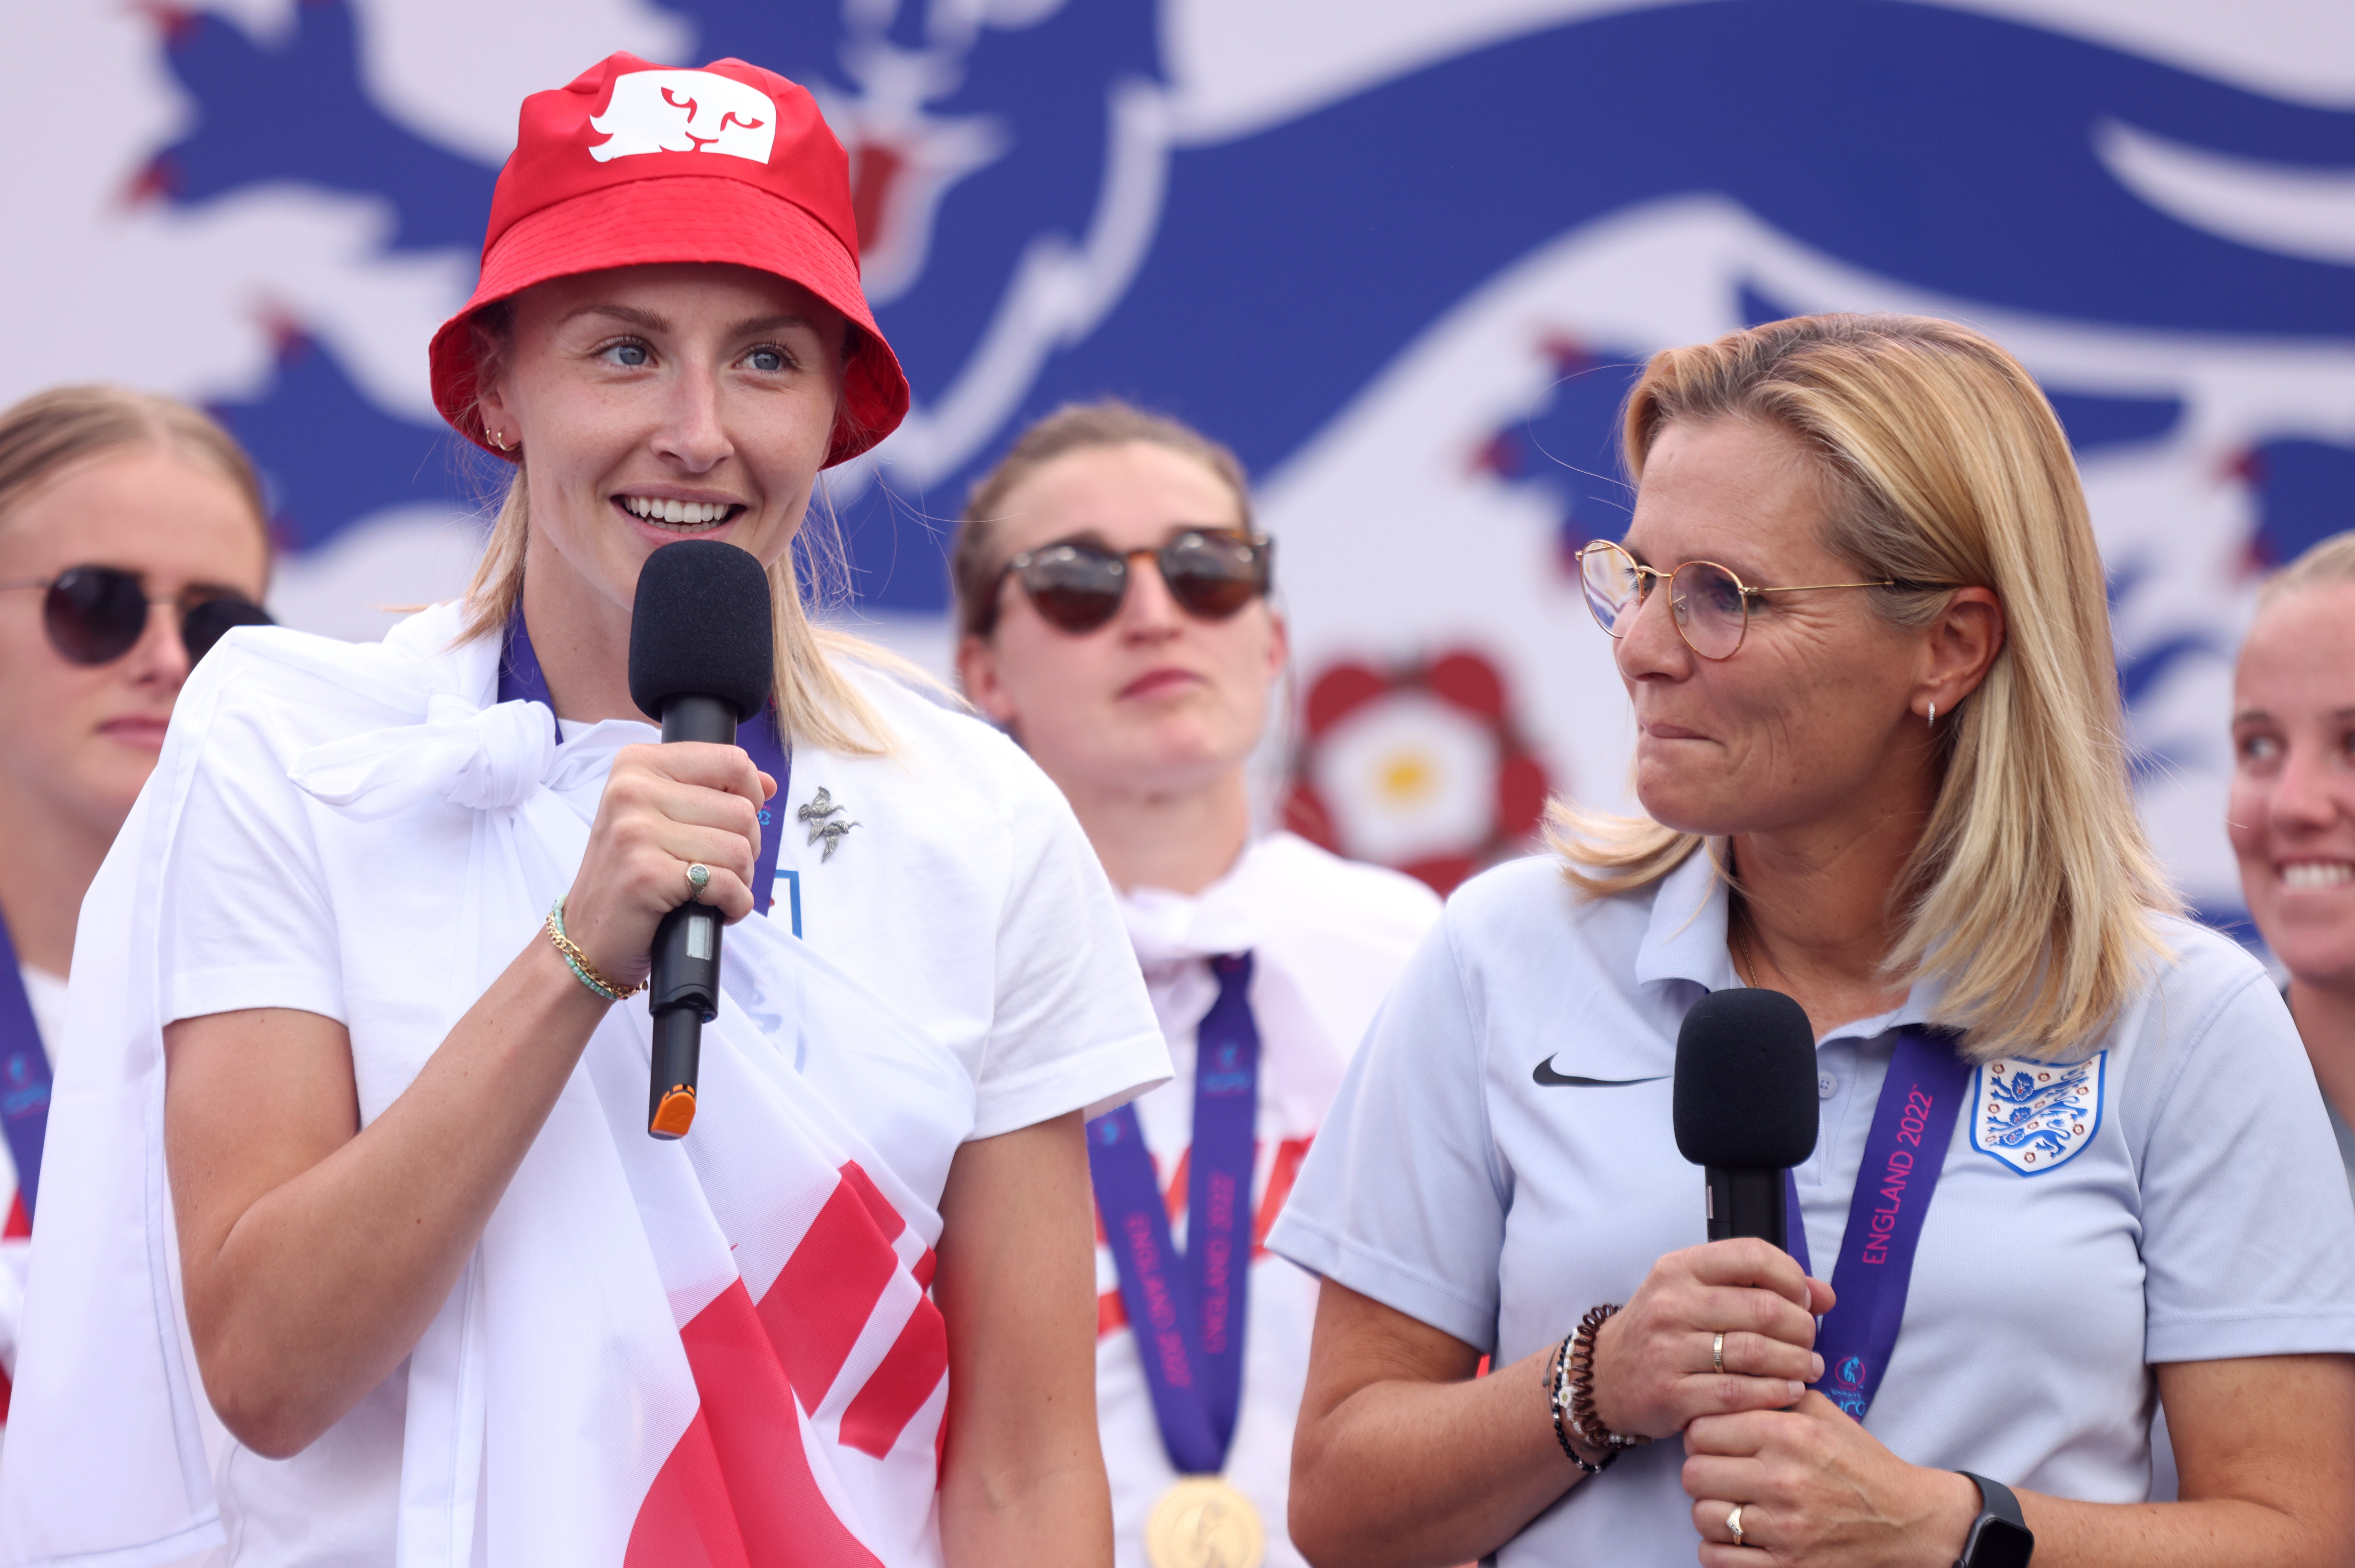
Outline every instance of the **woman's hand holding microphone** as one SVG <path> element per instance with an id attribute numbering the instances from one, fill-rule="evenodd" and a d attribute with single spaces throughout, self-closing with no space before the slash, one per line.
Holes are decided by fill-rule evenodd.
<path id="1" fill-rule="evenodd" d="M 1806 1277 L 1791 1255 L 1762 1240 L 1743 1238 L 1711 1243 L 1662 1256 L 1627 1304 L 1595 1332 L 1594 1415 L 1614 1433 L 1658 1438 L 1682 1433 L 1688 1456 L 1682 1471 L 1704 1568 L 1742 1568 L 1746 1563 L 1779 1560 L 1820 1568 L 1873 1568 L 1917 1562 L 1941 1568 L 1952 1563 L 1977 1507 L 1976 1489 L 1962 1476 L 1907 1465 L 1826 1398 L 1805 1386 L 1822 1378 L 1822 1361 L 1813 1349 L 1817 1319 L 1835 1299 L 1828 1283 Z"/>
<path id="2" fill-rule="evenodd" d="M 1595 1414 L 1613 1433 L 1657 1438 L 1681 1433 L 1698 1418 L 1740 1412 L 1785 1409 L 1796 1404 L 1824 1369 L 1813 1350 L 1817 1317 L 1829 1309 L 1833 1298 L 1829 1285 L 1808 1277 L 1788 1254 L 1763 1240 L 1739 1237 L 1689 1248 L 1660 1258 L 1626 1305 L 1595 1332 L 1593 1391 Z"/>
<path id="3" fill-rule="evenodd" d="M 752 881 L 761 843 L 760 808 L 776 790 L 776 783 L 735 746 L 678 742 L 625 747 L 616 754 L 579 870 L 563 903 L 565 931 L 608 982 L 623 991 L 647 977 L 656 927 L 671 909 L 698 897 L 732 925 L 754 909 Z M 689 879 L 690 866 L 706 866 L 709 880 L 698 890 Z"/>
<path id="4" fill-rule="evenodd" d="M 1793 1409 L 1701 1416 L 1686 1428 L 1683 1487 L 1694 1500 L 1691 1512 L 1703 1568 L 1742 1568 L 1770 1560 L 1806 1565 L 1809 1568 L 1952 1568 L 1980 1507 L 1977 1488 L 1961 1473 L 1910 1466 L 1823 1395 L 1809 1391 Z M 1742 1526 L 1738 1541 L 1731 1521 L 1738 1517 Z"/>

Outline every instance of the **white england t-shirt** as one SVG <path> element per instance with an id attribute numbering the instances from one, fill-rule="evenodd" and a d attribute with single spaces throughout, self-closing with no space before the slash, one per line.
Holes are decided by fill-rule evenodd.
<path id="1" fill-rule="evenodd" d="M 1361 1036 L 1388 989 L 1441 908 L 1424 885 L 1395 872 L 1339 859 L 1287 832 L 1255 840 L 1227 876 L 1195 897 L 1141 888 L 1120 901 L 1178 1075 L 1135 1102 L 1139 1121 L 1172 1212 L 1173 1241 L 1185 1245 L 1186 1159 L 1191 1138 L 1196 1031 L 1218 994 L 1209 956 L 1250 951 L 1255 956 L 1250 999 L 1261 1042 L 1253 1243 L 1263 1243 Z M 1305 1568 L 1285 1532 L 1292 1435 L 1301 1402 L 1318 1286 L 1312 1276 L 1255 1244 L 1250 1277 L 1243 1390 L 1225 1477 L 1256 1504 L 1266 1527 L 1271 1568 Z M 1146 1522 L 1177 1478 L 1159 1434 L 1146 1379 L 1119 1293 L 1118 1270 L 1100 1228 L 1096 1266 L 1099 1287 L 1098 1412 L 1114 1503 L 1116 1563 L 1123 1568 L 1144 1568 Z"/>
<path id="2" fill-rule="evenodd" d="M 804 939 L 895 1007 L 943 1056 L 922 1084 L 908 1080 L 904 1063 L 870 1063 L 857 1041 L 797 1039 L 795 1062 L 924 1202 L 936 1206 L 957 1146 L 1082 1109 L 1107 1109 L 1169 1076 L 1168 1058 L 1101 867 L 1062 796 L 1018 747 L 982 722 L 853 663 L 848 673 L 885 717 L 897 744 L 888 756 L 858 758 L 799 745 L 766 829 L 781 836 L 779 891 L 770 918 L 794 920 Z M 295 758 L 351 726 L 350 720 L 283 704 L 251 704 L 216 722 L 181 818 L 158 925 L 165 1020 L 266 1006 L 310 1011 L 346 1024 L 357 1039 L 399 1017 L 445 1016 L 440 980 L 474 971 L 462 916 L 442 891 L 403 885 L 405 819 L 356 822 L 304 793 L 288 777 Z M 286 1461 L 264 1461 L 211 1430 L 215 1471 L 234 1560 L 241 1564 L 388 1562 L 395 1536 L 407 1388 L 405 1364 L 306 1450 Z M 829 856 L 796 815 L 822 789 L 849 822 Z M 363 1075 L 359 1094 L 365 1120 L 402 1087 Z M 604 787 L 602 769 L 569 786 L 585 816 Z M 474 833 L 473 812 L 437 813 L 435 832 Z M 436 842 L 429 863 L 449 864 L 451 846 Z"/>
<path id="3" fill-rule="evenodd" d="M 2355 1211 L 2309 1066 L 2283 1003 L 2254 960 L 2215 932 L 2170 918 L 2160 932 L 2175 955 L 2106 1033 L 2076 1054 L 2079 1109 L 2040 1145 L 2006 1145 L 1985 1068 L 1973 1074 L 1925 1223 L 1897 1342 L 1865 1425 L 1901 1458 L 2090 1502 L 2141 1502 L 2149 1487 L 2156 1362 L 2355 1351 Z M 1351 1070 L 1270 1243 L 1286 1256 L 1509 1363 L 1561 1340 L 1592 1304 L 1626 1300 L 1661 1255 L 1705 1240 L 1701 1173 L 1678 1155 L 1669 1118 L 1677 1033 L 1686 1009 L 1706 991 L 1739 985 L 1726 950 L 1726 887 L 1699 853 L 1647 892 L 1581 902 L 1550 856 L 1508 864 L 1465 885 L 1410 965 Z M 1497 1554 L 1502 1568 L 1567 1563 L 1688 1566 L 1697 1547 L 1674 1440 L 1635 1450 L 1544 1512 Z M 1817 1043 L 1821 1128 L 1815 1155 L 1796 1174 L 1817 1272 L 1836 1257 L 1877 1097 L 1899 1030 L 1923 1018 L 1932 998 L 1920 987 L 1896 1012 L 1839 1027 Z"/>

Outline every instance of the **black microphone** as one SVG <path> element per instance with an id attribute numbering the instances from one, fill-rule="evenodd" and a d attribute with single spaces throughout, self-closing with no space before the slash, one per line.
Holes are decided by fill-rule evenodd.
<path id="1" fill-rule="evenodd" d="M 1673 1121 L 1678 1148 L 1687 1160 L 1705 1168 L 1709 1239 L 1756 1235 L 1788 1252 L 1785 1172 L 1811 1157 L 1817 1137 L 1818 1102 L 1814 1034 L 1804 1009 L 1784 993 L 1760 988 L 1712 991 L 1691 1007 L 1679 1029 L 1673 1090 Z"/>
<path id="2" fill-rule="evenodd" d="M 735 743 L 739 726 L 767 705 L 774 675 L 772 602 L 767 573 L 752 556 L 733 545 L 713 540 L 687 540 L 661 546 L 644 562 L 636 587 L 628 663 L 631 696 L 641 711 L 660 720 L 663 742 Z M 649 1002 L 654 1026 L 648 1131 L 657 1139 L 675 1139 L 687 1134 L 695 1113 L 701 1027 L 718 1014 L 722 925 L 716 908 L 692 901 L 672 909 L 660 922 L 653 947 Z"/>

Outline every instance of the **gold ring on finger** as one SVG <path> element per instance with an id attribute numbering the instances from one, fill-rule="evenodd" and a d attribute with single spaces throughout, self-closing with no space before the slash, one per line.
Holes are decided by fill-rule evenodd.
<path id="1" fill-rule="evenodd" d="M 1726 1336 L 1721 1331 L 1713 1334 L 1712 1355 L 1713 1371 L 1721 1376 L 1725 1371 L 1723 1354 Z"/>
<path id="2" fill-rule="evenodd" d="M 703 893 L 709 883 L 711 874 L 709 867 L 699 862 L 687 865 L 686 874 L 690 888 L 689 902 L 699 902 Z"/>
<path id="3" fill-rule="evenodd" d="M 1742 1518 L 1742 1505 L 1737 1504 L 1732 1507 L 1726 1520 L 1727 1527 L 1732 1535 L 1732 1544 L 1739 1548 L 1745 1545 Z"/>

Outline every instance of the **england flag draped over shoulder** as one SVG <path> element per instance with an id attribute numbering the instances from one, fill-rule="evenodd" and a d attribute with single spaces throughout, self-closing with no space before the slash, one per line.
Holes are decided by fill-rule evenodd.
<path id="1" fill-rule="evenodd" d="M 940 1560 L 934 1503 L 948 1368 L 943 1321 L 928 1296 L 940 1215 L 904 1178 L 912 1148 L 952 1148 L 970 1130 L 969 1087 L 950 1054 L 777 923 L 741 921 L 726 946 L 722 1011 L 704 1033 L 701 1103 L 691 1139 L 665 1144 L 645 1135 L 648 1022 L 643 1001 L 610 1010 L 505 1193 L 456 1287 L 395 1379 L 400 1427 L 351 1467 L 356 1489 L 398 1481 L 397 1534 L 348 1559 L 428 1568 L 525 1562 L 692 1568 L 916 1568 Z M 284 756 L 262 760 L 342 818 L 361 854 L 400 867 L 370 894 L 401 930 L 424 931 L 418 903 L 442 906 L 453 948 L 477 963 L 388 1024 L 352 1031 L 363 1125 L 396 1098 L 572 878 L 614 749 L 647 737 L 645 726 L 607 722 L 557 747 L 544 708 L 496 701 L 496 637 L 449 652 L 460 620 L 450 606 L 408 620 L 382 645 L 347 645 L 284 633 L 237 638 L 210 655 L 186 694 L 157 774 L 96 883 L 76 960 L 72 1007 L 78 1044 L 58 1081 L 35 1292 L 0 1484 L 0 1561 L 144 1568 L 228 1543 L 240 1563 L 311 1563 L 336 1497 L 323 1470 L 374 1440 L 342 1423 L 295 1459 L 273 1463 L 233 1447 L 197 1378 L 177 1288 L 177 1249 L 163 1160 L 158 907 L 199 757 L 214 779 L 268 728 Z M 840 1090 L 797 1069 L 800 1041 L 857 1042 L 856 1070 L 890 1077 L 889 1122 L 856 1126 Z M 392 1509 L 355 1510 L 381 1532 Z"/>

